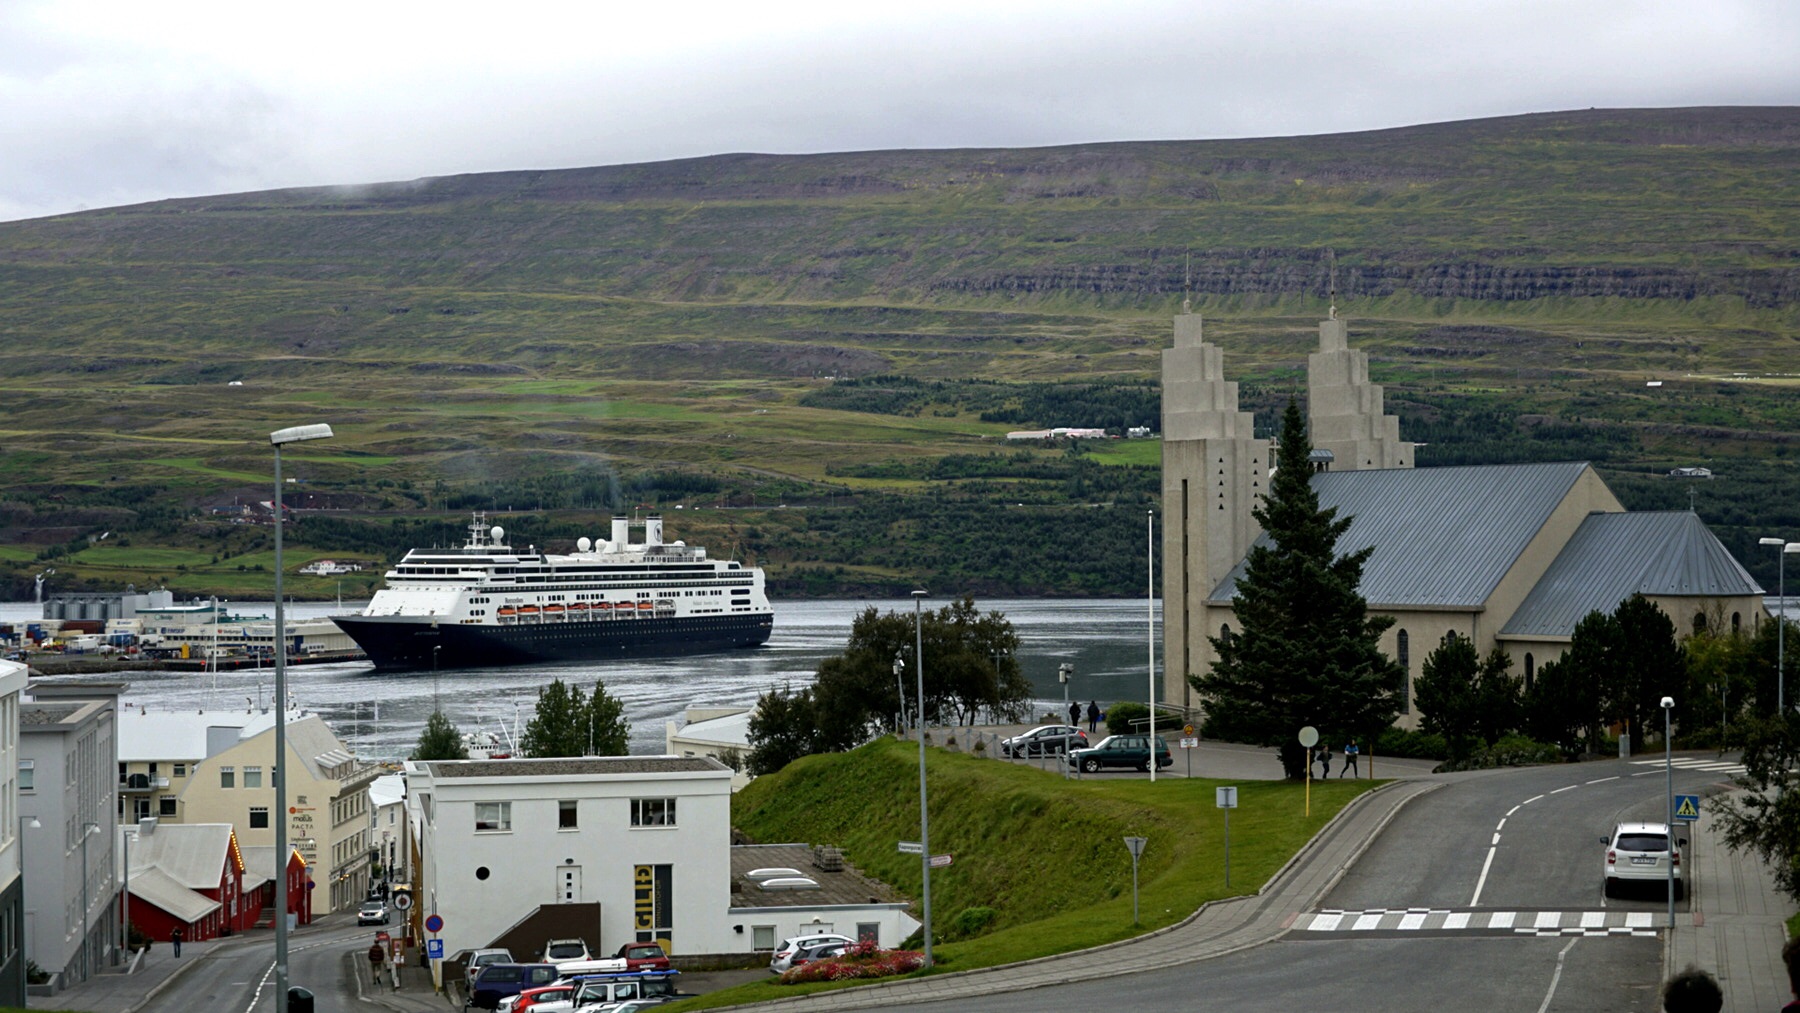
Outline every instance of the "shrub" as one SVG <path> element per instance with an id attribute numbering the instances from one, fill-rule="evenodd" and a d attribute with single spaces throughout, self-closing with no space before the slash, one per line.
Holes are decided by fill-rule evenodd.
<path id="1" fill-rule="evenodd" d="M 1556 745 L 1539 742 L 1522 735 L 1513 734 L 1504 737 L 1493 745 L 1478 748 L 1469 756 L 1461 760 L 1446 762 L 1434 768 L 1434 772 L 1443 772 L 1558 763 L 1564 761 L 1563 751 Z"/>
<path id="2" fill-rule="evenodd" d="M 997 918 L 998 912 L 991 907 L 974 906 L 961 910 L 949 923 L 946 940 L 965 939 L 982 934 Z"/>
<path id="3" fill-rule="evenodd" d="M 1443 760 L 1449 755 L 1447 744 L 1441 735 L 1391 727 L 1381 734 L 1373 751 L 1379 756 Z"/>
<path id="4" fill-rule="evenodd" d="M 785 972 L 778 981 L 782 984 L 881 978 L 908 973 L 923 967 L 923 954 L 915 951 L 901 950 L 882 950 L 873 941 L 865 940 L 850 948 L 840 957 L 813 961 Z"/>

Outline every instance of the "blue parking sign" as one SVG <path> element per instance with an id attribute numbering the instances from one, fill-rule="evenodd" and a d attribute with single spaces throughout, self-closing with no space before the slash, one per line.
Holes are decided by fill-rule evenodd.
<path id="1" fill-rule="evenodd" d="M 427 959 L 438 960 L 443 959 L 444 943 L 442 939 L 431 939 L 427 941 Z"/>
<path id="2" fill-rule="evenodd" d="M 1696 794 L 1678 794 L 1673 796 L 1674 803 L 1673 818 L 1677 821 L 1694 822 L 1699 818 L 1699 808 L 1700 796 Z"/>

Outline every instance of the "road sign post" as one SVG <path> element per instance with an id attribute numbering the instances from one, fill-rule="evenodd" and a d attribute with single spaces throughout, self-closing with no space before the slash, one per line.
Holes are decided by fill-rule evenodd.
<path id="1" fill-rule="evenodd" d="M 1216 806 L 1224 811 L 1224 836 L 1225 884 L 1228 888 L 1230 884 L 1229 839 L 1229 814 L 1230 810 L 1237 807 L 1237 788 L 1233 786 L 1222 786 L 1216 788 Z"/>
<path id="2" fill-rule="evenodd" d="M 1127 836 L 1124 841 L 1132 857 L 1133 869 L 1133 926 L 1139 925 L 1138 867 L 1140 857 L 1147 842 L 1147 838 Z"/>
<path id="3" fill-rule="evenodd" d="M 1691 823 L 1697 821 L 1699 817 L 1699 810 L 1700 796 L 1696 794 L 1675 794 L 1674 798 L 1673 819 L 1679 822 L 1683 821 Z"/>
<path id="4" fill-rule="evenodd" d="M 1191 723 L 1184 725 L 1182 738 L 1180 740 L 1180 746 L 1184 751 L 1186 758 L 1186 776 L 1191 778 L 1192 774 L 1191 766 L 1192 750 L 1198 747 L 1198 740 L 1195 736 L 1195 726 Z"/>
<path id="5" fill-rule="evenodd" d="M 921 842 L 901 841 L 898 844 L 898 853 L 905 854 L 923 854 L 923 845 Z"/>
<path id="6" fill-rule="evenodd" d="M 1305 797 L 1305 808 L 1304 815 L 1310 819 L 1310 789 L 1312 757 L 1311 750 L 1319 742 L 1319 734 L 1316 728 L 1310 725 L 1302 727 L 1298 734 L 1298 743 L 1307 751 L 1304 757 L 1306 764 Z"/>

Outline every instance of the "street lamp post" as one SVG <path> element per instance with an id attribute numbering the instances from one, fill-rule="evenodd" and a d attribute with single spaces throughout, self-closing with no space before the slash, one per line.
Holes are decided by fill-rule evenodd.
<path id="1" fill-rule="evenodd" d="M 1667 886 L 1668 924 L 1673 932 L 1674 922 L 1674 871 L 1677 852 L 1676 847 L 1672 777 L 1672 741 L 1670 735 L 1670 716 L 1674 703 L 1672 697 L 1664 696 L 1660 702 L 1664 717 L 1667 822 L 1666 824 L 1668 857 L 1667 870 Z"/>
<path id="2" fill-rule="evenodd" d="M 892 669 L 896 679 L 897 698 L 899 703 L 898 720 L 898 731 L 903 736 L 906 728 L 904 700 L 903 673 L 905 666 L 903 656 L 897 652 L 894 660 Z"/>
<path id="3" fill-rule="evenodd" d="M 275 899 L 276 950 L 275 954 L 276 990 L 276 1013 L 288 1013 L 288 884 L 287 870 L 288 834 L 285 735 L 286 688 L 285 671 L 285 629 L 282 581 L 283 573 L 282 548 L 283 517 L 281 463 L 281 447 L 287 443 L 330 438 L 334 435 L 329 425 L 316 424 L 285 428 L 269 435 L 274 457 L 274 529 L 275 605 L 274 694 L 276 699 L 274 784 L 276 817 L 275 854 L 277 869 Z"/>
<path id="4" fill-rule="evenodd" d="M 1787 601 L 1785 593 L 1785 555 L 1800 552 L 1800 542 L 1787 542 L 1781 538 L 1766 537 L 1759 539 L 1759 545 L 1776 547 L 1778 558 L 1778 603 L 1777 615 L 1778 649 L 1777 672 L 1778 714 L 1785 714 L 1785 682 L 1784 637 L 1786 622 Z"/>
<path id="5" fill-rule="evenodd" d="M 927 592 L 922 589 L 912 591 L 915 601 L 915 673 L 917 677 L 919 737 L 919 771 L 922 871 L 923 959 L 925 968 L 933 967 L 932 944 L 932 928 L 930 890 L 930 873 L 932 854 L 929 841 L 924 718 L 926 714 L 922 662 L 922 601 Z"/>

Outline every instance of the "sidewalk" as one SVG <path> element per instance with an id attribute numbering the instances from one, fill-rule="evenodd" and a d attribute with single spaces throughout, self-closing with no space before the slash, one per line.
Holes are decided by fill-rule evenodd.
<path id="1" fill-rule="evenodd" d="M 1785 918 L 1793 912 L 1793 904 L 1776 890 L 1769 870 L 1756 855 L 1729 852 L 1718 835 L 1717 820 L 1702 808 L 1702 817 L 1690 832 L 1690 862 L 1693 870 L 1692 919 L 1678 913 L 1676 926 L 1665 947 L 1665 979 L 1691 964 L 1716 975 L 1725 994 L 1723 1013 L 1758 1013 L 1778 1009 L 1791 998 L 1787 974 L 1779 954 L 1786 940 Z"/>
<path id="2" fill-rule="evenodd" d="M 243 937 L 183 943 L 182 957 L 175 958 L 168 942 L 159 942 L 153 945 L 136 972 L 131 974 L 115 971 L 99 974 L 87 981 L 49 996 L 28 996 L 27 1005 L 29 1009 L 75 1010 L 87 1013 L 131 1013 L 144 1005 L 182 974 L 221 946 L 241 941 Z"/>

